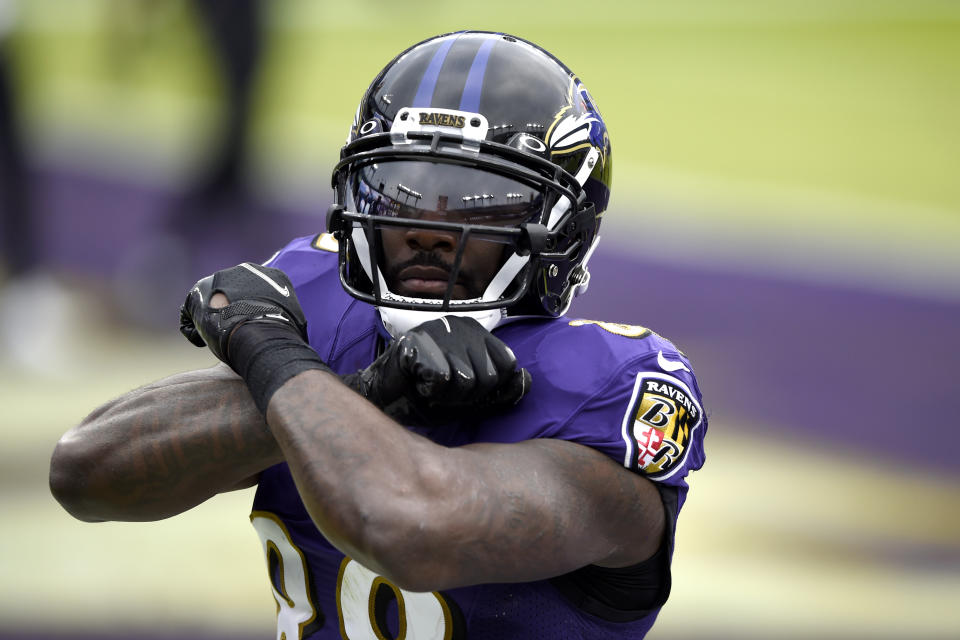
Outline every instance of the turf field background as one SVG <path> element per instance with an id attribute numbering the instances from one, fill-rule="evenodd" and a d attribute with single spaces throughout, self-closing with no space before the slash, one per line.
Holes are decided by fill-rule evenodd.
<path id="1" fill-rule="evenodd" d="M 432 34 L 468 27 L 507 31 L 545 45 L 580 75 L 602 108 L 614 144 L 614 194 L 601 248 L 618 256 L 596 268 L 618 290 L 594 290 L 605 319 L 649 323 L 691 353 L 714 416 L 707 439 L 708 459 L 681 517 L 673 594 L 650 638 L 960 638 L 960 477 L 956 431 L 960 393 L 951 371 L 960 353 L 960 148 L 960 2 L 715 0 L 660 2 L 321 2 L 265 1 L 267 37 L 252 123 L 251 192 L 270 205 L 264 233 L 204 239 L 208 262 L 228 264 L 269 253 L 277 230 L 317 228 L 329 196 L 329 171 L 366 83 L 398 50 Z M 219 93 L 214 67 L 188 1 L 23 0 L 9 41 L 40 197 L 44 250 L 51 267 L 75 287 L 62 369 L 40 376 L 0 361 L 3 445 L 0 449 L 0 510 L 5 533 L 0 554 L 0 637 L 271 637 L 274 611 L 258 539 L 247 521 L 251 492 L 218 497 L 194 511 L 158 524 L 75 523 L 50 499 L 45 483 L 49 454 L 59 435 L 100 402 L 148 380 L 210 362 L 169 331 L 136 327 L 121 280 L 152 223 L 197 174 L 218 131 Z M 613 294 L 640 304 L 636 313 L 612 306 Z M 763 348 L 744 356 L 750 337 Z"/>

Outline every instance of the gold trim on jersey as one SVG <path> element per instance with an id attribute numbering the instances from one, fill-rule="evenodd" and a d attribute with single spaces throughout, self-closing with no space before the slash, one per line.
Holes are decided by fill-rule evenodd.
<path id="1" fill-rule="evenodd" d="M 611 333 L 630 338 L 643 338 L 653 333 L 650 329 L 641 326 L 601 321 L 580 319 L 570 321 L 569 325 L 573 327 L 591 325 L 595 325 Z"/>
<path id="2" fill-rule="evenodd" d="M 333 234 L 327 233 L 319 233 L 311 244 L 312 247 L 319 250 L 335 253 L 339 252 L 339 246 L 337 241 Z"/>

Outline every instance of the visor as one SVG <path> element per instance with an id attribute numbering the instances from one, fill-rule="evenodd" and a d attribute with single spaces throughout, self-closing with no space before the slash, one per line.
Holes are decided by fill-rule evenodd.
<path id="1" fill-rule="evenodd" d="M 348 175 L 346 187 L 353 208 L 357 213 L 394 218 L 501 227 L 512 226 L 539 220 L 544 210 L 544 198 L 541 190 L 513 179 L 479 168 L 455 164 L 408 160 L 386 160 L 357 167 Z"/>

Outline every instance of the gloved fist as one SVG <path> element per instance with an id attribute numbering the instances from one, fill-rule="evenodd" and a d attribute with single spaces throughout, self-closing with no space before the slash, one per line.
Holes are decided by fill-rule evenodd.
<path id="1" fill-rule="evenodd" d="M 509 347 L 473 319 L 455 316 L 446 316 L 419 325 L 393 341 L 383 354 L 367 368 L 347 378 L 346 382 L 378 406 L 385 409 L 394 402 L 402 398 L 429 409 L 466 407 L 489 409 L 512 406 L 520 400 L 529 388 L 531 379 L 526 369 L 517 369 L 516 357 Z"/>
<path id="2" fill-rule="evenodd" d="M 188 294 L 180 310 L 180 331 L 190 342 L 199 347 L 208 346 L 217 358 L 229 364 L 229 343 L 234 331 L 241 325 L 254 320 L 280 323 L 284 323 L 302 339 L 306 341 L 306 320 L 289 280 L 284 272 L 278 269 L 247 263 L 243 263 L 234 267 L 219 271 L 197 282 Z M 230 303 L 226 306 L 217 309 L 210 306 L 214 293 L 223 293 Z"/>
<path id="3" fill-rule="evenodd" d="M 223 270 L 199 281 L 189 293 L 181 309 L 181 331 L 188 340 L 199 347 L 207 345 L 213 353 L 243 378 L 258 409 L 265 415 L 271 398 L 290 379 L 307 370 L 331 371 L 306 342 L 306 320 L 288 277 L 280 270 L 246 263 Z M 229 302 L 226 306 L 215 308 L 211 306 L 212 295 L 223 293 Z"/>

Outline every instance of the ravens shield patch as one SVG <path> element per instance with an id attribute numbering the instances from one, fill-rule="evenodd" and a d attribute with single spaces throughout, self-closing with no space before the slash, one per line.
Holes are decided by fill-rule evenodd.
<path id="1" fill-rule="evenodd" d="M 691 441 L 692 433 L 702 424 L 702 410 L 695 396 L 683 382 L 672 376 L 654 372 L 643 372 L 638 375 L 630 407 L 624 419 L 623 430 L 624 439 L 628 444 L 628 455 L 633 459 L 625 461 L 629 467 L 641 470 L 651 480 L 663 480 L 674 474 L 682 465 Z"/>

